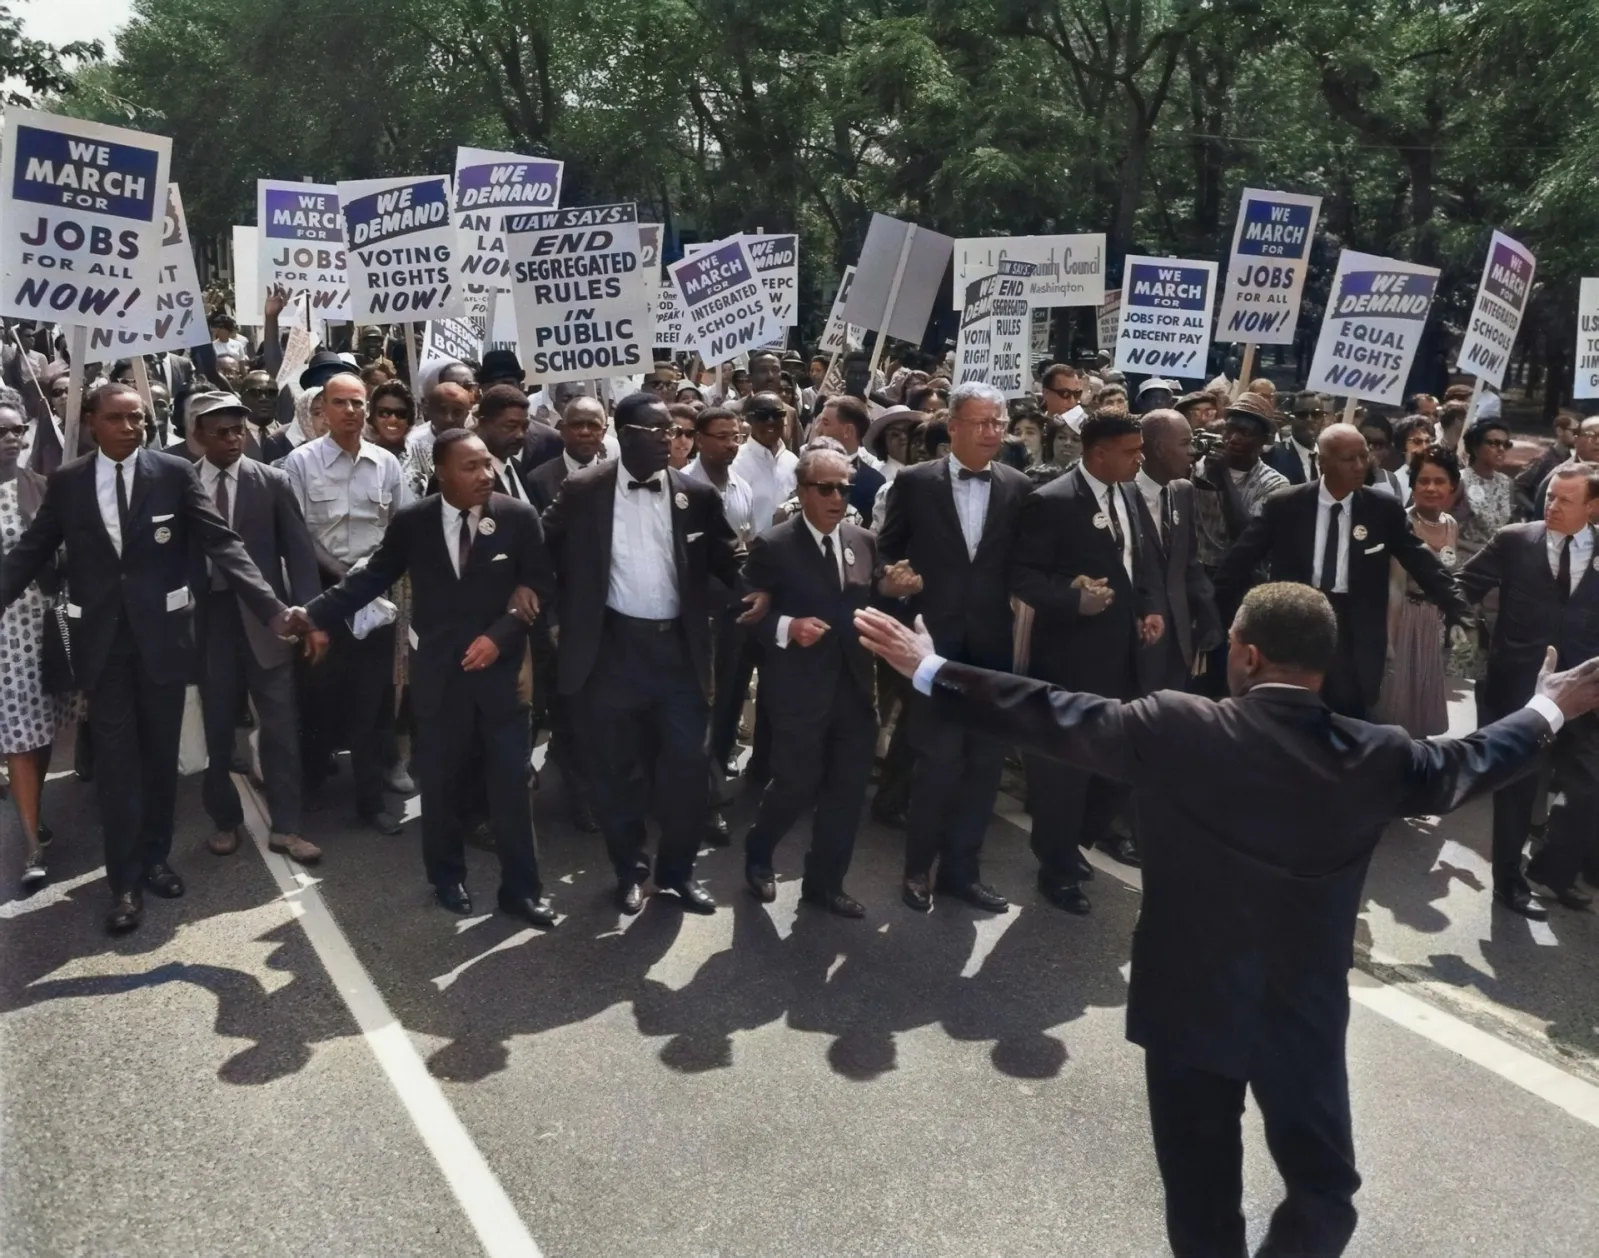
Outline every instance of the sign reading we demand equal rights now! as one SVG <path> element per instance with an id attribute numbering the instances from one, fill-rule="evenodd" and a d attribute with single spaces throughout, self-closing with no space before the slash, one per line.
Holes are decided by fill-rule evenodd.
<path id="1" fill-rule="evenodd" d="M 1440 271 L 1404 261 L 1345 250 L 1340 257 L 1306 385 L 1309 390 L 1399 406 L 1403 402 L 1404 386 L 1420 341 Z"/>

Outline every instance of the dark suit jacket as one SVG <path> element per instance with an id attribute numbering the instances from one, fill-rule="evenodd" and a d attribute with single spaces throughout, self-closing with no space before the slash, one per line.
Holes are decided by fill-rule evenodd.
<path id="1" fill-rule="evenodd" d="M 506 610 L 516 585 L 534 588 L 542 603 L 554 595 L 554 581 L 538 515 L 527 505 L 495 493 L 487 500 L 463 575 L 457 578 L 443 532 L 441 496 L 435 494 L 401 508 L 393 517 L 377 550 L 360 571 L 352 573 L 307 605 L 306 612 L 322 629 L 350 616 L 409 572 L 412 596 L 411 627 L 417 638 L 411 676 L 413 698 L 419 717 L 440 711 L 449 690 L 471 695 L 486 714 L 507 715 L 519 706 L 516 681 L 527 641 L 528 626 Z M 473 639 L 486 635 L 499 646 L 499 658 L 488 668 L 467 673 L 460 664 Z"/>
<path id="2" fill-rule="evenodd" d="M 557 618 L 560 632 L 559 687 L 562 694 L 575 694 L 589 677 L 599 654 L 609 586 L 614 504 L 620 460 L 608 460 L 567 478 L 542 521 L 558 581 Z M 712 687 L 709 617 L 712 609 L 711 578 L 730 590 L 737 589 L 740 563 L 736 536 L 727 522 L 718 493 L 710 486 L 668 468 L 666 490 L 671 496 L 675 564 L 682 626 L 696 673 L 707 699 Z"/>
<path id="3" fill-rule="evenodd" d="M 1546 524 L 1538 522 L 1510 525 L 1498 531 L 1485 548 L 1467 562 L 1459 577 L 1467 599 L 1478 603 L 1494 588 L 1500 591 L 1498 616 L 1489 650 L 1481 716 L 1485 722 L 1521 706 L 1531 697 L 1548 646 L 1557 647 L 1559 668 L 1568 669 L 1599 654 L 1599 576 L 1589 564 L 1574 592 L 1563 602 L 1548 563 Z"/>
<path id="4" fill-rule="evenodd" d="M 1191 669 L 1196 655 L 1219 645 L 1224 636 L 1211 582 L 1198 559 L 1193 484 L 1180 478 L 1167 485 L 1171 516 L 1169 532 L 1163 537 L 1151 515 L 1141 492 L 1136 494 L 1149 550 L 1160 575 L 1156 588 L 1162 599 L 1166 633 L 1161 640 L 1145 650 L 1157 662 L 1175 645 L 1185 669 Z M 1156 665 L 1150 664 L 1149 671 L 1156 672 Z"/>
<path id="5" fill-rule="evenodd" d="M 570 473 L 565 459 L 558 456 L 544 462 L 527 474 L 525 481 L 531 501 L 537 510 L 544 513 L 559 494 L 561 488 Z"/>
<path id="6" fill-rule="evenodd" d="M 279 599 L 286 604 L 303 606 L 319 594 L 321 585 L 315 548 L 287 474 L 246 457 L 234 464 L 236 490 L 231 503 L 231 527 L 239 535 L 250 558 Z M 264 667 L 276 667 L 293 659 L 294 645 L 283 641 L 246 607 L 241 607 L 241 621 L 256 661 Z M 195 588 L 206 589 L 205 559 L 197 543 L 192 547 L 196 563 Z"/>
<path id="7" fill-rule="evenodd" d="M 975 558 L 969 557 L 954 501 L 948 457 L 900 470 L 892 485 L 878 533 L 878 552 L 881 565 L 907 560 L 923 581 L 923 590 L 900 607 L 912 621 L 917 613 L 923 616 L 941 655 L 985 667 L 1010 669 L 1012 661 L 1012 620 L 1008 574 L 1022 502 L 1033 489 L 1025 474 L 996 462 L 990 464 L 992 475 L 988 508 Z"/>
<path id="8" fill-rule="evenodd" d="M 1010 568 L 1010 592 L 1035 609 L 1028 674 L 1057 684 L 1125 700 L 1141 694 L 1138 620 L 1163 608 L 1137 502 L 1138 490 L 1128 485 L 1115 485 L 1122 516 L 1131 524 L 1134 579 L 1130 579 L 1109 527 L 1094 527 L 1103 510 L 1079 467 L 1038 488 L 1022 502 Z M 1111 604 L 1096 616 L 1081 613 L 1081 591 L 1071 584 L 1078 575 L 1107 579 L 1114 594 Z"/>
<path id="9" fill-rule="evenodd" d="M 1468 618 L 1469 610 L 1456 581 L 1428 547 L 1410 530 L 1403 506 L 1392 496 L 1362 485 L 1346 501 L 1350 512 L 1351 534 L 1348 561 L 1347 615 L 1360 683 L 1368 704 L 1377 701 L 1386 660 L 1389 560 L 1397 560 L 1452 624 Z M 1235 607 L 1249 588 L 1254 568 L 1264 560 L 1271 580 L 1310 584 L 1313 572 L 1316 522 L 1320 481 L 1276 491 L 1266 499 L 1261 512 L 1227 554 L 1214 580 L 1219 602 Z"/>
<path id="10" fill-rule="evenodd" d="M 1307 478 L 1304 467 L 1297 452 L 1287 444 L 1277 443 L 1262 453 L 1262 461 L 1288 478 L 1291 484 L 1298 485 L 1306 483 Z"/>
<path id="11" fill-rule="evenodd" d="M 506 471 L 517 476 L 521 490 L 531 498 L 528 488 L 527 478 L 519 466 L 519 456 L 512 456 L 505 464 Z M 501 472 L 496 470 L 493 474 L 495 493 L 510 496 L 510 491 Z M 435 470 L 430 474 L 425 486 L 424 497 L 440 493 L 437 474 Z M 533 501 L 529 504 L 542 514 L 543 506 Z"/>
<path id="12" fill-rule="evenodd" d="M 934 678 L 934 706 L 1007 742 L 1133 787 L 1140 821 L 1144 892 L 1133 942 L 1127 1021 L 1128 1039 L 1195 1067 L 1244 1080 L 1267 1055 L 1340 1052 L 1348 1016 L 1347 976 L 1367 865 L 1386 824 L 1401 816 L 1442 813 L 1514 779 L 1553 738 L 1546 720 L 1532 711 L 1520 712 L 1465 738 L 1413 740 L 1402 730 L 1332 715 L 1315 694 L 1299 688 L 1263 687 L 1222 703 L 1169 690 L 1124 704 L 949 663 Z"/>
<path id="13" fill-rule="evenodd" d="M 64 465 L 50 477 L 40 511 L 0 570 L 0 608 L 14 602 L 61 545 L 66 543 L 72 654 L 75 673 L 85 690 L 93 690 L 107 659 L 120 617 L 125 614 L 149 676 L 160 684 L 192 681 L 194 674 L 192 538 L 256 617 L 268 622 L 285 607 L 252 562 L 240 538 L 217 516 L 192 464 L 164 452 L 138 450 L 129 502 L 129 523 L 119 557 L 106 530 L 96 496 L 96 453 Z"/>
<path id="14" fill-rule="evenodd" d="M 834 543 L 843 559 L 844 583 L 841 592 L 830 588 L 826 559 L 807 528 L 803 515 L 797 515 L 752 540 L 743 575 L 746 588 L 771 593 L 772 599 L 767 615 L 750 629 L 768 648 L 762 655 L 763 683 L 771 686 L 770 698 L 787 714 L 821 718 L 831 709 L 840 679 L 853 683 L 868 703 L 873 695 L 873 667 L 870 655 L 860 643 L 854 624 L 854 613 L 871 603 L 876 567 L 877 542 L 869 531 L 843 521 L 836 527 Z M 775 646 L 776 625 L 781 617 L 818 617 L 831 627 L 814 645 L 804 648 L 793 642 L 780 649 Z"/>
<path id="15" fill-rule="evenodd" d="M 557 459 L 564 449 L 564 442 L 554 427 L 537 420 L 530 420 L 520 460 L 522 472 L 525 476 L 552 459 Z"/>

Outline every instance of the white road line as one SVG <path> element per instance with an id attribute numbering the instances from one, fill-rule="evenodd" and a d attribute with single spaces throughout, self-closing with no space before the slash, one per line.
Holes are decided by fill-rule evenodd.
<path id="1" fill-rule="evenodd" d="M 297 867 L 267 848 L 268 824 L 262 801 L 245 779 L 235 774 L 246 812 L 246 825 L 260 855 L 286 899 L 299 908 L 298 921 L 435 1162 L 490 1258 L 540 1258 L 540 1251 L 495 1174 L 481 1154 L 398 1020 L 394 1017 L 325 904 L 314 882 L 302 885 Z"/>
<path id="2" fill-rule="evenodd" d="M 105 869 L 101 867 L 58 883 L 50 883 L 32 895 L 0 904 L 0 920 L 8 920 L 55 905 L 69 899 L 72 891 L 105 877 Z"/>

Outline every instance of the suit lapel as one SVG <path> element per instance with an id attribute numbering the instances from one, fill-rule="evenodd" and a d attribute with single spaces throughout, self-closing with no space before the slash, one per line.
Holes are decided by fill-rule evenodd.
<path id="1" fill-rule="evenodd" d="M 135 452 L 133 483 L 130 491 L 128 516 L 130 528 L 135 527 L 149 491 L 153 477 L 153 472 L 144 456 L 144 451 L 140 450 Z M 124 554 L 127 550 L 128 538 L 124 536 Z"/>
<path id="2" fill-rule="evenodd" d="M 674 559 L 679 592 L 687 589 L 687 552 L 686 545 L 688 498 L 683 488 L 684 482 L 680 473 L 673 469 L 667 468 L 665 474 L 664 488 L 669 498 L 669 508 L 672 525 Z"/>
<path id="3" fill-rule="evenodd" d="M 97 485 L 98 457 L 97 453 L 83 462 L 77 470 L 82 483 L 81 490 L 97 527 L 97 534 L 103 540 L 107 553 L 114 562 L 120 563 L 120 557 L 107 529 L 99 505 Z"/>
<path id="4" fill-rule="evenodd" d="M 617 493 L 621 492 L 620 483 L 620 459 L 606 461 L 596 479 L 595 495 L 598 499 L 594 529 L 594 539 L 600 559 L 596 569 L 600 574 L 602 603 L 609 578 L 614 528 L 614 511 Z"/>
<path id="5" fill-rule="evenodd" d="M 1592 574 L 1594 561 L 1599 558 L 1599 533 L 1591 524 L 1587 529 L 1590 539 L 1590 555 L 1589 559 L 1578 576 L 1576 585 L 1570 592 L 1570 598 L 1576 598 L 1579 594 L 1583 593 Z"/>
<path id="6" fill-rule="evenodd" d="M 462 574 L 463 581 L 468 573 L 475 571 L 490 561 L 489 554 L 495 548 L 494 537 L 503 523 L 495 518 L 493 499 L 492 495 L 482 509 L 478 524 L 468 556 L 468 562 Z M 489 529 L 485 530 L 483 526 L 489 521 L 494 521 Z"/>
<path id="7" fill-rule="evenodd" d="M 941 513 L 945 516 L 959 543 L 958 552 L 963 560 L 970 561 L 958 511 L 955 505 L 953 490 L 955 476 L 950 459 L 947 455 L 936 464 L 936 476 L 940 483 L 935 490 L 934 496 Z M 992 490 L 990 496 L 990 512 L 993 506 Z"/>

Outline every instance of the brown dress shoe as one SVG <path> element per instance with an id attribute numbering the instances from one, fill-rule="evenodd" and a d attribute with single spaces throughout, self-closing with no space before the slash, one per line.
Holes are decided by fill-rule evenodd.
<path id="1" fill-rule="evenodd" d="M 322 854 L 320 848 L 298 835 L 273 833 L 269 838 L 269 849 L 274 852 L 287 855 L 290 859 L 302 864 L 313 864 L 320 860 Z"/>
<path id="2" fill-rule="evenodd" d="M 214 854 L 221 856 L 230 855 L 237 851 L 240 841 L 240 837 L 237 828 L 219 830 L 207 839 L 207 847 Z"/>

